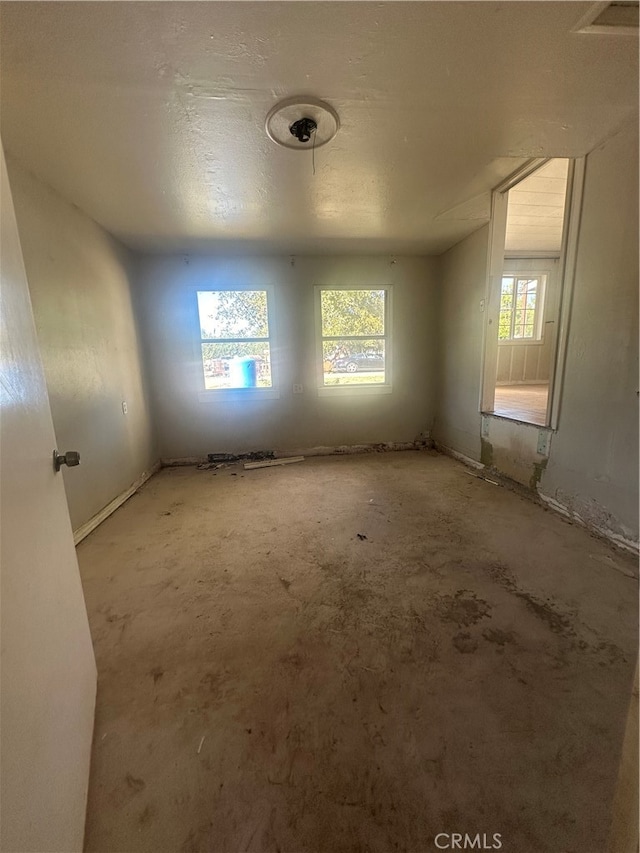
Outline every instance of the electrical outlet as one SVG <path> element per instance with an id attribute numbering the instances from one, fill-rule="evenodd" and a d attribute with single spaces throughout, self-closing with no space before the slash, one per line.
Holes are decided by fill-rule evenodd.
<path id="1" fill-rule="evenodd" d="M 126 402 L 124 401 L 122 401 L 122 412 L 125 416 L 128 412 L 128 407 Z"/>
<path id="2" fill-rule="evenodd" d="M 482 418 L 481 430 L 481 434 L 483 438 L 489 437 L 490 431 L 490 419 L 484 415 Z"/>
<path id="3" fill-rule="evenodd" d="M 303 385 L 301 384 L 294 384 L 293 387 L 293 393 L 295 394 L 299 394 L 303 393 Z"/>

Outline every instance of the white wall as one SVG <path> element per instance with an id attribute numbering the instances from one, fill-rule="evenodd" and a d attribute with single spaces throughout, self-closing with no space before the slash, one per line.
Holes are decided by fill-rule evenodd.
<path id="1" fill-rule="evenodd" d="M 435 262 L 429 258 L 399 257 L 392 263 L 390 257 L 297 257 L 292 267 L 290 258 L 243 258 L 151 256 L 142 259 L 139 270 L 139 314 L 143 322 L 162 459 L 173 459 L 205 455 L 210 452 L 237 452 L 260 449 L 280 451 L 347 444 L 412 441 L 432 426 L 435 370 Z M 202 386 L 202 368 L 199 355 L 199 330 L 195 297 L 196 290 L 222 284 L 231 287 L 236 283 L 259 287 L 268 284 L 275 287 L 273 356 L 280 376 L 280 399 L 200 402 L 197 395 Z M 393 285 L 393 392 L 384 396 L 319 397 L 316 391 L 313 287 L 317 284 Z M 303 394 L 292 394 L 293 383 L 304 385 Z"/>
<path id="2" fill-rule="evenodd" d="M 588 155 L 567 358 L 558 433 L 553 438 L 552 451 L 540 491 L 564 504 L 595 525 L 609 529 L 622 536 L 638 540 L 638 225 L 638 129 L 635 123 Z"/>
<path id="3" fill-rule="evenodd" d="M 438 442 L 475 460 L 479 460 L 481 451 L 479 402 L 480 398 L 483 315 L 480 304 L 485 297 L 489 226 L 484 226 L 451 249 L 439 258 L 438 361 L 438 390 L 434 429 L 434 437 Z"/>
<path id="4" fill-rule="evenodd" d="M 553 434 L 549 462 L 536 453 L 537 429 L 491 418 L 490 435 L 483 441 L 480 436 L 481 419 L 478 408 L 481 374 L 483 316 L 478 305 L 485 296 L 488 228 L 480 230 L 441 256 L 440 384 L 434 434 L 439 443 L 496 467 L 528 486 L 538 486 L 540 493 L 579 515 L 585 522 L 615 538 L 638 542 L 638 143 L 637 124 L 632 124 L 587 156 L 585 183 L 573 302 L 558 432 Z"/>
<path id="5" fill-rule="evenodd" d="M 8 158 L 9 174 L 59 451 L 78 450 L 81 455 L 81 467 L 63 471 L 72 525 L 77 529 L 152 467 L 157 457 L 130 291 L 130 254 L 96 223 L 21 168 L 14 160 Z M 122 412 L 122 401 L 127 402 L 128 414 Z"/>

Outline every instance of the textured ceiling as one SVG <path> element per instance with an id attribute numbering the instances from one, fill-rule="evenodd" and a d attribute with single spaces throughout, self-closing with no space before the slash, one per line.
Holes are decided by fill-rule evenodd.
<path id="1" fill-rule="evenodd" d="M 582 156 L 634 115 L 638 104 L 637 38 L 575 34 L 571 30 L 592 5 L 579 2 L 424 2 L 420 3 L 254 2 L 2 2 L 1 11 L 2 136 L 7 152 L 130 246 L 161 250 L 215 249 L 302 253 L 312 251 L 441 252 L 486 220 L 486 192 L 530 156 Z M 280 149 L 264 133 L 264 117 L 277 101 L 299 93 L 326 99 L 338 111 L 342 127 L 333 142 L 315 152 L 315 176 L 311 152 Z"/>

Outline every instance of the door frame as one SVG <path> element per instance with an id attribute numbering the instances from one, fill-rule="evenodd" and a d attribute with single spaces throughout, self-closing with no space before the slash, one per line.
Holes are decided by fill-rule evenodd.
<path id="1" fill-rule="evenodd" d="M 505 254 L 506 227 L 509 190 L 532 174 L 552 158 L 534 158 L 519 168 L 493 190 L 492 198 L 485 296 L 485 321 L 483 326 L 479 412 L 485 415 L 493 415 L 497 369 L 498 345 L 497 328 L 499 315 L 501 284 Z M 578 237 L 581 218 L 586 157 L 569 159 L 562 239 L 558 270 L 559 282 L 559 301 L 558 328 L 550 375 L 550 391 L 548 399 L 546 426 L 553 430 L 557 430 L 560 418 L 561 403 L 575 274 Z"/>

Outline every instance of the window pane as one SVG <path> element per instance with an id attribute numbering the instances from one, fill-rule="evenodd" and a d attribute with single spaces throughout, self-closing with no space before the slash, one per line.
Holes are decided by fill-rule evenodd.
<path id="1" fill-rule="evenodd" d="M 525 294 L 527 290 L 528 280 L 526 279 L 519 279 L 517 283 L 517 294 Z"/>
<path id="2" fill-rule="evenodd" d="M 509 339 L 510 335 L 511 315 L 511 311 L 501 311 L 499 317 L 499 340 L 504 340 Z"/>
<path id="3" fill-rule="evenodd" d="M 202 354 L 205 388 L 210 389 L 256 387 L 272 387 L 270 351 L 269 342 L 262 342 L 202 344 Z"/>
<path id="4" fill-rule="evenodd" d="M 524 326 L 522 325 L 516 325 L 514 328 L 514 339 L 517 338 L 523 338 L 524 334 Z"/>
<path id="5" fill-rule="evenodd" d="M 503 277 L 502 282 L 501 295 L 512 295 L 513 293 L 514 277 Z"/>
<path id="6" fill-rule="evenodd" d="M 529 293 L 526 298 L 526 307 L 529 309 L 535 309 L 536 301 L 536 293 Z"/>
<path id="7" fill-rule="evenodd" d="M 518 295 L 516 302 L 517 304 L 517 308 L 522 309 L 525 307 L 527 297 L 523 294 L 524 295 Z"/>
<path id="8" fill-rule="evenodd" d="M 384 324 L 385 290 L 321 290 L 322 336 L 381 335 L 385 333 Z"/>
<path id="9" fill-rule="evenodd" d="M 354 340 L 323 341 L 323 385 L 328 386 L 358 385 L 369 384 L 380 384 L 385 382 L 385 342 L 379 339 L 370 341 Z"/>
<path id="10" fill-rule="evenodd" d="M 534 325 L 530 324 L 525 326 L 524 337 L 529 338 L 533 337 L 533 326 Z"/>
<path id="11" fill-rule="evenodd" d="M 267 295 L 266 291 L 220 291 L 198 292 L 197 297 L 202 338 L 243 338 L 268 337 Z"/>

